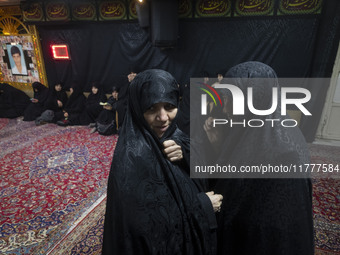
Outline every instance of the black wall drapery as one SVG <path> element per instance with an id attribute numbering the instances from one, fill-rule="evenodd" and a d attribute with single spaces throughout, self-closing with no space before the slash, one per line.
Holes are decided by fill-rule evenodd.
<path id="1" fill-rule="evenodd" d="M 329 1 L 326 1 L 323 9 L 322 15 L 318 24 L 317 36 L 314 44 L 312 57 L 309 66 L 309 71 L 306 77 L 331 77 L 335 59 L 339 45 L 340 31 L 340 1 L 333 0 Z M 313 114 L 311 117 L 302 117 L 301 125 L 301 129 L 308 142 L 312 142 L 314 140 L 325 102 L 329 84 L 327 82 L 324 84 L 319 84 L 317 83 L 311 84 L 306 88 L 311 91 L 312 97 L 310 101 L 306 106 L 310 109 Z"/>
<path id="2" fill-rule="evenodd" d="M 166 70 L 173 74 L 180 84 L 189 82 L 190 77 L 202 76 L 204 71 L 208 72 L 211 76 L 215 76 L 217 71 L 226 70 L 239 63 L 250 60 L 263 62 L 271 66 L 277 73 L 279 77 L 330 77 L 339 41 L 340 27 L 340 3 L 336 0 L 326 0 L 321 15 L 283 16 L 211 19 L 187 19 L 179 21 L 179 32 L 178 45 L 171 49 L 163 49 L 155 47 L 150 43 L 150 31 L 140 28 L 138 22 L 86 23 L 70 23 L 62 25 L 42 25 L 38 27 L 40 35 L 48 81 L 51 84 L 58 80 L 65 81 L 67 88 L 74 79 L 81 83 L 85 90 L 89 92 L 91 82 L 96 81 L 100 82 L 107 92 L 113 85 L 122 86 L 127 83 L 127 74 L 131 71 L 137 72 L 151 68 L 158 68 Z M 313 84 L 306 88 L 312 92 L 312 99 L 307 107 L 313 112 L 313 117 L 303 118 L 301 125 L 304 134 L 308 141 L 313 141 L 329 84 Z M 53 61 L 50 45 L 54 43 L 66 43 L 70 46 L 71 61 Z"/>
<path id="3" fill-rule="evenodd" d="M 106 87 L 120 76 L 126 76 L 132 68 L 140 71 L 150 68 L 160 68 L 168 70 L 177 78 L 180 83 L 186 82 L 191 77 L 202 75 L 203 71 L 207 71 L 213 77 L 221 69 L 225 71 L 234 65 L 247 60 L 255 60 L 264 62 L 272 66 L 283 77 L 305 77 L 309 71 L 311 59 L 313 55 L 316 33 L 318 26 L 318 18 L 314 16 L 305 17 L 288 17 L 266 19 L 262 18 L 244 19 L 204 20 L 181 20 L 179 30 L 179 38 L 177 47 L 173 49 L 163 49 L 155 47 L 150 43 L 148 31 L 140 28 L 138 23 L 123 23 L 76 25 L 58 26 L 44 26 L 39 28 L 44 52 L 45 63 L 49 82 L 60 79 L 70 82 L 74 80 L 82 81 L 85 89 L 89 90 L 89 85 L 93 80 L 100 81 Z M 69 44 L 71 56 L 71 61 L 60 60 L 56 61 L 52 60 L 50 45 L 59 42 Z"/>

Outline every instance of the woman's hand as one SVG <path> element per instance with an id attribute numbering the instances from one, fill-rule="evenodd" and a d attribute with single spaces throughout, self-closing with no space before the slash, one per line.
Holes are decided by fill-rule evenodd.
<path id="1" fill-rule="evenodd" d="M 60 100 L 57 100 L 58 107 L 60 108 L 64 105 L 63 104 Z"/>
<path id="2" fill-rule="evenodd" d="M 164 149 L 164 153 L 168 159 L 172 162 L 181 160 L 182 158 L 183 160 L 183 153 L 181 147 L 173 140 L 168 140 L 163 142 Z"/>
<path id="3" fill-rule="evenodd" d="M 38 103 L 38 99 L 34 98 L 32 100 L 33 103 Z"/>
<path id="4" fill-rule="evenodd" d="M 209 198 L 212 204 L 214 211 L 215 212 L 220 212 L 221 207 L 223 198 L 223 196 L 219 194 L 214 194 L 214 192 L 212 191 L 208 192 L 206 192 L 206 194 Z"/>

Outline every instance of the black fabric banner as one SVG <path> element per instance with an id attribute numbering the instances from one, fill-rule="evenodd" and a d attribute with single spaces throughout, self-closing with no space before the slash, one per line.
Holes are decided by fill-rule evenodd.
<path id="1" fill-rule="evenodd" d="M 178 45 L 173 48 L 164 49 L 153 46 L 150 40 L 150 31 L 139 26 L 138 22 L 121 22 L 54 25 L 42 25 L 38 27 L 42 44 L 44 58 L 49 85 L 58 80 L 64 81 L 68 88 L 74 79 L 82 83 L 84 90 L 89 91 L 91 82 L 96 81 L 100 82 L 108 92 L 113 85 L 122 86 L 127 85 L 127 74 L 132 71 L 138 72 L 151 68 L 158 68 L 166 70 L 173 74 L 180 84 L 188 83 L 190 78 L 202 76 L 204 71 L 215 77 L 217 72 L 221 70 L 226 71 L 231 67 L 245 61 L 261 61 L 271 66 L 277 73 L 279 77 L 330 77 L 339 41 L 340 27 L 340 6 L 338 0 L 327 0 L 321 14 L 315 15 L 260 17 L 242 17 L 211 19 L 184 19 L 179 21 L 179 32 Z M 302 120 L 301 126 L 304 134 L 308 141 L 313 141 L 329 84 L 323 86 L 315 85 L 306 88 L 311 91 L 313 97 L 308 106 L 312 110 L 313 116 Z M 71 56 L 69 61 L 53 60 L 50 46 L 57 43 L 68 43 Z"/>

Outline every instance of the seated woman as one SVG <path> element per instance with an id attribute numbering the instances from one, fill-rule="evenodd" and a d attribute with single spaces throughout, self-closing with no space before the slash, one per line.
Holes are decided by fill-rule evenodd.
<path id="1" fill-rule="evenodd" d="M 78 123 L 73 124 L 76 125 L 87 125 L 91 123 L 95 123 L 95 122 L 102 110 L 102 106 L 99 104 L 102 102 L 106 102 L 107 98 L 104 92 L 99 84 L 95 82 L 92 83 L 91 91 L 86 101 L 86 106 L 84 110 L 80 115 L 78 121 Z"/>
<path id="2" fill-rule="evenodd" d="M 39 125 L 50 122 L 56 123 L 56 118 L 55 116 L 62 113 L 63 109 L 63 108 L 66 104 L 68 99 L 67 95 L 64 89 L 63 88 L 62 82 L 58 82 L 52 87 L 50 87 L 49 91 L 49 95 L 45 103 L 45 110 L 35 121 L 37 125 Z"/>
<path id="3" fill-rule="evenodd" d="M 91 133 L 98 131 L 99 134 L 104 135 L 109 135 L 116 134 L 123 122 L 125 110 L 125 106 L 122 105 L 123 101 L 119 99 L 119 93 L 118 88 L 114 86 L 112 89 L 112 96 L 109 97 L 97 119 L 96 123 L 93 126 Z"/>
<path id="4" fill-rule="evenodd" d="M 44 105 L 48 97 L 48 88 L 39 82 L 33 82 L 32 86 L 34 93 L 34 97 L 30 100 L 32 101 L 30 105 L 25 109 L 24 114 L 24 121 L 32 121 L 34 120 L 41 115 L 44 110 L 45 110 Z"/>
<path id="5" fill-rule="evenodd" d="M 176 80 L 168 72 L 161 70 L 148 70 L 138 74 L 129 87 L 129 104 L 114 155 L 108 182 L 106 216 L 105 215 L 103 254 L 122 254 L 127 255 L 140 254 L 215 254 L 215 231 L 216 225 L 214 212 L 220 207 L 222 198 L 220 195 L 210 193 L 206 194 L 200 185 L 191 179 L 188 173 L 188 137 L 176 127 L 176 117 L 179 100 L 179 93 Z"/>
<path id="6" fill-rule="evenodd" d="M 100 90 L 99 86 L 95 83 L 93 83 L 91 89 L 91 91 L 87 98 L 85 103 L 85 107 L 83 109 L 79 114 L 74 114 L 70 119 L 69 117 L 69 121 L 68 125 L 87 125 L 94 122 L 97 118 L 102 109 L 100 102 L 106 101 L 106 95 Z"/>
<path id="7" fill-rule="evenodd" d="M 77 121 L 79 115 L 83 110 L 85 106 L 86 100 L 86 98 L 83 93 L 81 89 L 77 83 L 73 83 L 72 87 L 70 89 L 70 96 L 67 102 L 63 111 L 61 112 L 56 113 L 55 117 L 57 121 L 57 124 L 61 126 L 66 126 L 71 125 L 73 120 Z"/>
<path id="8" fill-rule="evenodd" d="M 23 115 L 25 110 L 31 102 L 29 98 L 26 94 L 26 93 L 9 85 L 10 84 L 2 83 L 0 85 L 0 118 L 16 118 Z"/>

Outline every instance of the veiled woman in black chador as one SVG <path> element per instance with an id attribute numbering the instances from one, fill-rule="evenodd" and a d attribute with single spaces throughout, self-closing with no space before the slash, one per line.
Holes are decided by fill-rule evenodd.
<path id="1" fill-rule="evenodd" d="M 37 125 L 49 122 L 51 122 L 55 123 L 58 119 L 54 116 L 62 115 L 63 113 L 63 109 L 65 106 L 67 102 L 68 98 L 66 92 L 63 87 L 63 83 L 62 82 L 58 82 L 49 88 L 49 94 L 47 99 L 44 105 L 45 110 L 40 117 L 38 117 L 35 121 Z M 46 116 L 51 116 L 47 119 Z"/>
<path id="2" fill-rule="evenodd" d="M 124 114 L 126 110 L 126 106 L 124 104 L 124 100 L 119 100 L 119 90 L 115 85 L 112 89 L 111 96 L 106 100 L 107 105 L 103 105 L 103 108 L 98 117 L 95 124 L 94 128 L 91 132 L 98 131 L 99 134 L 104 135 L 109 135 L 116 134 L 119 129 L 122 125 L 124 118 Z"/>
<path id="3" fill-rule="evenodd" d="M 56 82 L 52 88 L 50 88 L 49 96 L 47 100 L 45 105 L 46 109 L 56 112 L 62 111 L 66 104 L 68 99 L 66 92 L 64 89 L 63 84 L 62 82 Z"/>
<path id="4" fill-rule="evenodd" d="M 164 107 L 163 111 L 177 114 L 179 92 L 177 82 L 168 72 L 161 70 L 147 70 L 137 75 L 129 87 L 129 99 L 128 108 L 117 145 L 114 154 L 108 183 L 106 216 L 105 216 L 103 254 L 122 254 L 126 255 L 145 254 L 189 254 L 193 255 L 206 254 L 214 254 L 214 229 L 216 225 L 213 207 L 207 195 L 203 192 L 201 187 L 190 179 L 185 159 L 188 152 L 188 139 L 183 132 L 176 127 L 176 117 L 170 122 L 160 125 L 150 122 L 148 115 L 152 115 L 159 106 Z M 175 141 L 182 149 L 185 158 L 176 162 L 164 155 L 164 143 L 170 140 Z"/>
<path id="5" fill-rule="evenodd" d="M 91 91 L 86 100 L 84 110 L 83 108 L 79 115 L 74 115 L 68 119 L 70 120 L 70 125 L 87 125 L 95 122 L 102 109 L 100 102 L 105 102 L 106 100 L 106 96 L 99 83 L 93 82 L 92 84 Z"/>
<path id="6" fill-rule="evenodd" d="M 24 121 L 32 121 L 39 117 L 45 109 L 45 103 L 48 97 L 48 92 L 49 92 L 48 88 L 39 82 L 34 82 L 32 85 L 34 96 L 32 99 L 32 101 L 25 110 L 24 113 Z"/>
<path id="7" fill-rule="evenodd" d="M 211 189 L 222 194 L 224 198 L 221 211 L 218 215 L 218 254 L 237 255 L 310 255 L 314 253 L 313 236 L 312 203 L 312 192 L 310 179 L 299 176 L 289 176 L 286 172 L 280 179 L 266 179 L 266 174 L 259 178 L 219 179 L 213 183 Z M 261 127 L 252 127 L 248 125 L 239 125 L 229 126 L 226 132 L 220 137 L 212 135 L 215 129 L 211 128 L 209 121 L 206 121 L 204 128 L 214 145 L 215 153 L 214 164 L 235 166 L 238 170 L 242 166 L 260 166 L 301 165 L 309 163 L 309 151 L 303 136 L 297 127 L 285 127 L 280 124 L 283 119 L 290 119 L 290 116 L 281 116 L 279 100 L 278 106 L 273 113 L 264 116 L 254 115 L 246 106 L 244 115 L 233 115 L 230 102 L 233 98 L 228 94 L 229 90 L 220 89 L 227 106 L 224 118 L 240 122 L 242 118 L 247 122 L 252 119 L 262 120 L 267 119 L 275 119 L 274 128 L 269 121 Z M 236 85 L 244 93 L 246 103 L 248 95 L 247 88 L 252 87 L 254 108 L 261 110 L 270 109 L 272 104 L 272 89 L 279 86 L 276 74 L 272 68 L 260 62 L 246 62 L 232 68 L 224 75 L 229 79 L 221 83 Z"/>
<path id="8" fill-rule="evenodd" d="M 55 117 L 58 125 L 65 126 L 72 124 L 72 121 L 78 118 L 79 115 L 83 110 L 85 106 L 86 101 L 86 97 L 85 97 L 81 88 L 78 83 L 74 82 L 73 83 L 70 89 L 71 93 L 67 102 L 62 112 L 55 114 Z"/>
<path id="9" fill-rule="evenodd" d="M 26 93 L 20 90 L 15 88 L 8 84 L 4 83 L 0 83 L 0 118 L 16 118 L 23 115 L 24 111 L 28 106 L 31 102 L 29 98 L 26 94 Z"/>

